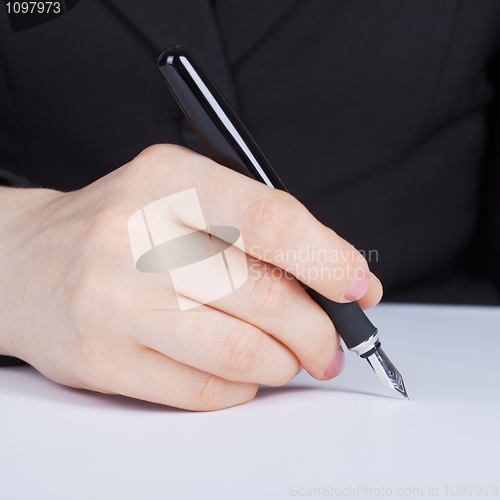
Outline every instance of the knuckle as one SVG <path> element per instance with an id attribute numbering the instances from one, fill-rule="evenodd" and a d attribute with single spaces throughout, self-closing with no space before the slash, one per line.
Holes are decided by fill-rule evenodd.
<path id="1" fill-rule="evenodd" d="M 170 144 L 155 144 L 148 147 L 141 152 L 136 158 L 138 161 L 148 163 L 155 162 L 161 160 L 170 155 L 171 151 L 175 149 L 175 146 Z"/>
<path id="2" fill-rule="evenodd" d="M 291 287 L 284 275 L 284 271 L 278 268 L 270 266 L 264 266 L 255 280 L 249 295 L 250 299 L 250 304 L 253 313 L 268 317 L 282 316 L 284 310 L 289 302 L 291 291 Z"/>
<path id="3" fill-rule="evenodd" d="M 294 234 L 302 216 L 303 212 L 300 203 L 290 195 L 276 190 L 276 191 L 258 199 L 253 202 L 248 206 L 243 215 L 243 225 L 244 229 L 254 236 L 265 248 L 286 248 Z"/>
<path id="4" fill-rule="evenodd" d="M 113 364 L 113 350 L 110 349 L 107 342 L 99 334 L 95 333 L 91 335 L 86 335 L 84 339 L 80 342 L 76 353 L 75 367 L 79 375 L 79 378 L 87 383 L 98 387 L 109 386 L 114 371 L 111 367 Z"/>
<path id="5" fill-rule="evenodd" d="M 316 351 L 318 359 L 324 364 L 325 359 L 327 363 L 331 360 L 332 354 L 337 348 L 339 344 L 339 338 L 337 333 L 335 329 L 331 323 L 324 331 L 322 337 L 318 343 L 318 347 Z"/>
<path id="6" fill-rule="evenodd" d="M 169 153 L 170 149 L 169 145 L 163 144 L 156 144 L 148 147 L 141 152 L 126 167 L 126 171 L 131 177 L 131 182 L 135 184 L 142 182 L 148 179 L 149 174 L 151 170 L 156 170 L 156 166 L 165 164 L 170 155 Z"/>
<path id="7" fill-rule="evenodd" d="M 217 363 L 222 369 L 236 375 L 241 375 L 251 371 L 255 364 L 259 349 L 260 342 L 255 334 L 239 324 L 236 328 L 231 330 L 227 335 L 218 354 Z"/>
<path id="8" fill-rule="evenodd" d="M 188 154 L 193 154 L 191 151 L 181 146 L 173 144 L 156 144 L 148 147 L 139 154 L 129 165 L 132 172 L 136 172 L 141 178 L 149 174 L 157 176 L 159 170 L 163 171 L 167 167 L 173 167 L 183 162 L 183 158 Z"/>
<path id="9" fill-rule="evenodd" d="M 266 386 L 267 385 L 271 387 L 280 387 L 288 383 L 292 380 L 294 379 L 297 374 L 298 367 L 292 372 L 293 371 L 284 372 L 274 379 L 272 381 L 266 382 Z"/>
<path id="10" fill-rule="evenodd" d="M 128 242 L 128 218 L 132 215 L 133 211 L 120 204 L 109 204 L 96 210 L 88 219 L 87 224 L 87 236 L 92 243 L 106 246 L 111 245 L 111 249 L 113 253 L 120 249 L 119 243 L 124 242 Z"/>
<path id="11" fill-rule="evenodd" d="M 223 405 L 225 390 L 220 378 L 214 375 L 207 373 L 202 373 L 193 383 L 191 394 L 191 405 L 194 410 L 209 411 L 221 408 Z"/>
<path id="12" fill-rule="evenodd" d="M 168 175 L 168 186 L 175 186 L 175 181 L 178 175 L 186 175 L 186 161 L 187 156 L 193 153 L 184 147 L 172 144 L 155 144 L 145 149 L 131 162 L 126 167 L 127 181 L 131 187 L 151 194 L 158 185 L 159 179 L 163 179 Z"/>

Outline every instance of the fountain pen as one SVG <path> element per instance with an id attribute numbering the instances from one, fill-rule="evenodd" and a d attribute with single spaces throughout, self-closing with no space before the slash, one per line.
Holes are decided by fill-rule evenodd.
<path id="1" fill-rule="evenodd" d="M 175 45 L 164 50 L 159 57 L 158 62 L 159 68 L 172 94 L 212 160 L 224 166 L 263 183 L 272 188 L 288 190 L 258 146 L 219 90 L 187 49 L 179 45 Z M 366 316 L 356 301 L 342 304 L 330 300 L 301 283 L 309 295 L 328 315 L 348 349 L 366 359 L 382 383 L 408 398 L 401 375 L 381 348 L 377 329 Z"/>

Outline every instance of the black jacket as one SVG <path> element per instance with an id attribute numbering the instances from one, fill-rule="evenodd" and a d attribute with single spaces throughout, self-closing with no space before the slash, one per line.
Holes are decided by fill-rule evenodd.
<path id="1" fill-rule="evenodd" d="M 161 142 L 179 143 L 198 151 L 203 151 L 161 78 L 155 62 L 162 48 L 179 43 L 189 48 L 229 100 L 293 194 L 309 208 L 314 215 L 371 257 L 369 266 L 383 281 L 387 299 L 428 302 L 499 304 L 500 265 L 500 174 L 498 93 L 500 89 L 499 69 L 500 3 L 492 0 L 421 0 L 412 3 L 399 0 L 230 0 L 200 1 L 178 0 L 85 0 L 63 17 L 32 29 L 12 34 L 5 14 L 0 16 L 0 168 L 11 173 L 0 174 L 5 183 L 15 184 L 18 175 L 39 186 L 65 190 L 78 189 L 127 162 L 149 145 Z"/>

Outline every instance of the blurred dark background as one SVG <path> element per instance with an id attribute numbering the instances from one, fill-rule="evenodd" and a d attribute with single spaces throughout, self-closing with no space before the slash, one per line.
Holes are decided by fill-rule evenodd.
<path id="1" fill-rule="evenodd" d="M 183 44 L 193 53 L 221 89 L 292 192 L 317 218 L 372 257 L 370 267 L 385 285 L 385 301 L 500 305 L 500 248 L 499 67 L 500 3 L 486 0 L 421 0 L 417 2 L 354 0 L 255 0 L 175 1 L 87 0 L 54 21 L 14 34 L 5 15 L 0 15 L 0 175 L 4 184 L 19 185 L 28 181 L 33 185 L 64 190 L 77 190 L 131 160 L 143 149 L 154 143 L 174 142 L 204 152 L 158 73 L 156 58 L 168 45 Z"/>

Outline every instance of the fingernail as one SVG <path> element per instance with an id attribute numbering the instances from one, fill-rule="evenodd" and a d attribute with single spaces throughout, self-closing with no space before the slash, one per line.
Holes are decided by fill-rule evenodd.
<path id="1" fill-rule="evenodd" d="M 333 378 L 339 375 L 342 371 L 345 365 L 345 354 L 341 345 L 339 345 L 337 352 L 325 371 L 325 378 L 329 379 Z"/>
<path id="2" fill-rule="evenodd" d="M 356 301 L 363 297 L 368 290 L 370 282 L 370 274 L 362 269 L 356 269 L 355 276 L 348 289 L 344 294 L 344 298 L 350 301 Z"/>

